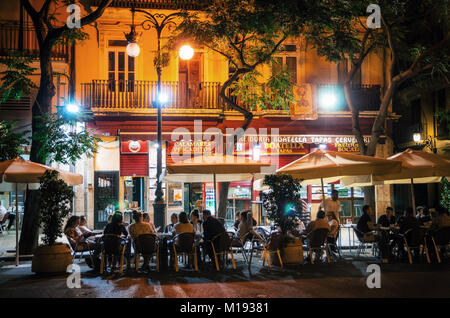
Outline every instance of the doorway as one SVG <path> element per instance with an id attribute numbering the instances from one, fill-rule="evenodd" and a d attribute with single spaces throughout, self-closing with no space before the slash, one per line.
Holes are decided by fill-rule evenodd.
<path id="1" fill-rule="evenodd" d="M 202 61 L 202 53 L 195 53 L 191 60 L 185 60 L 179 59 L 179 75 L 179 93 L 180 107 L 190 109 L 198 108 L 200 101 L 199 96 L 202 89 L 201 85 L 203 69 L 201 61 Z"/>

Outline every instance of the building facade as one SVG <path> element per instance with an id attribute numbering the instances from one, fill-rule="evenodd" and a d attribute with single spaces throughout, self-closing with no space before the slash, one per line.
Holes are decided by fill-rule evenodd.
<path id="1" fill-rule="evenodd" d="M 166 1 L 114 1 L 95 25 L 82 28 L 90 37 L 66 52 L 62 61 L 58 60 L 55 52 L 55 72 L 59 67 L 66 75 L 57 81 L 74 83 L 75 98 L 85 111 L 93 112 L 93 120 L 85 124 L 101 139 L 94 157 L 80 160 L 73 169 L 84 175 L 84 184 L 75 187 L 74 214 L 87 216 L 90 227 L 101 228 L 106 224 L 108 214 L 115 210 L 127 212 L 137 208 L 153 215 L 152 206 L 156 184 L 157 110 L 154 105 L 157 91 L 157 74 L 153 62 L 156 55 L 157 39 L 155 30 L 144 31 L 138 27 L 137 32 L 142 32 L 139 42 L 141 53 L 136 57 L 127 56 L 125 34 L 130 31 L 132 17 L 130 9 L 132 4 L 150 12 L 166 14 L 174 12 L 174 7 Z M 338 151 L 359 153 L 358 145 L 352 133 L 350 112 L 345 102 L 340 82 L 347 65 L 330 63 L 316 54 L 301 35 L 287 40 L 282 50 L 276 54 L 276 59 L 291 72 L 297 101 L 288 109 L 267 109 L 251 108 L 254 117 L 246 134 L 238 143 L 234 153 L 254 158 L 256 151 L 261 158 L 269 160 L 281 167 L 318 148 L 325 148 Z M 194 57 L 188 61 L 181 60 L 176 50 L 168 51 L 164 47 L 172 33 L 169 28 L 162 33 L 163 51 L 169 58 L 169 65 L 162 70 L 162 89 L 169 99 L 162 111 L 163 117 L 162 129 L 164 164 L 172 162 L 175 155 L 181 151 L 193 154 L 207 153 L 215 146 L 204 131 L 219 128 L 225 140 L 228 135 L 227 129 L 238 129 L 245 119 L 241 114 L 228 108 L 219 96 L 219 90 L 232 71 L 222 56 L 195 43 L 189 43 L 194 49 Z M 385 75 L 388 65 L 385 51 L 368 55 L 352 86 L 354 103 L 360 108 L 360 124 L 364 135 L 368 138 L 380 101 L 380 93 L 387 84 Z M 171 214 L 189 210 L 198 205 L 215 210 L 212 183 L 199 182 L 190 184 L 176 183 L 164 183 L 167 222 Z M 260 195 L 251 180 L 230 183 L 228 218 L 233 219 L 234 211 L 253 209 L 258 216 L 261 210 Z M 347 189 L 335 184 L 328 186 L 328 191 L 339 189 L 343 211 L 342 218 L 355 222 L 361 214 L 363 199 L 362 188 Z M 392 130 L 393 120 L 399 118 L 390 110 L 386 126 L 386 134 L 378 146 L 377 157 L 387 157 L 393 153 Z M 310 205 L 313 219 L 321 199 L 320 185 L 302 187 L 302 197 Z M 376 211 L 382 214 L 386 206 L 392 204 L 392 186 L 376 186 Z M 60 85 L 62 91 L 55 99 L 55 106 L 65 106 L 63 97 L 67 97 L 67 85 Z M 19 17 L 2 17 L 2 26 L 17 25 Z M 258 69 L 264 76 L 270 76 L 273 65 L 267 64 Z M 136 26 L 143 22 L 143 15 L 135 14 Z M 2 41 L 2 50 L 13 46 Z M 181 127 L 186 135 L 177 134 Z"/>

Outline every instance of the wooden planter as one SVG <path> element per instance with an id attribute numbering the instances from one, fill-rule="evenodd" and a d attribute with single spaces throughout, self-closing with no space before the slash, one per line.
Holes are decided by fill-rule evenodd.
<path id="1" fill-rule="evenodd" d="M 58 245 L 47 246 L 43 246 L 37 247 L 34 253 L 32 261 L 32 272 L 37 273 L 66 273 L 68 265 L 72 264 L 72 258 L 70 248 L 63 244 L 56 244 Z"/>
<path id="2" fill-rule="evenodd" d="M 301 264 L 304 262 L 302 242 L 300 239 L 296 239 L 296 241 L 292 243 L 290 243 L 284 248 L 280 251 L 283 264 Z M 279 262 L 278 257 L 276 253 L 272 254 L 271 255 L 271 263 L 278 266 L 280 265 Z"/>

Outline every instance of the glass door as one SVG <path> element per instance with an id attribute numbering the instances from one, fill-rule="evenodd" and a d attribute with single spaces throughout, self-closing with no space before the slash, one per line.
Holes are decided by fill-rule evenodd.
<path id="1" fill-rule="evenodd" d="M 111 214 L 119 207 L 117 207 L 119 192 L 119 171 L 96 171 L 94 174 L 94 225 L 95 229 L 102 229 L 106 226 L 108 217 Z"/>

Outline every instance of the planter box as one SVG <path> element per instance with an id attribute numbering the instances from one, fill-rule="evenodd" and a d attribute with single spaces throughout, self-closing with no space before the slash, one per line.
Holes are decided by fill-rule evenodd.
<path id="1" fill-rule="evenodd" d="M 290 243 L 284 248 L 280 251 L 282 259 L 283 264 L 302 264 L 304 261 L 302 242 L 300 239 L 296 239 L 296 241 L 292 243 Z M 278 257 L 276 253 L 272 254 L 271 255 L 271 263 L 275 265 L 280 265 L 279 262 Z"/>
<path id="2" fill-rule="evenodd" d="M 51 246 L 43 246 L 37 247 L 34 253 L 32 261 L 32 272 L 37 273 L 65 273 L 68 265 L 72 264 L 72 258 L 70 248 L 63 244 L 58 244 Z"/>

